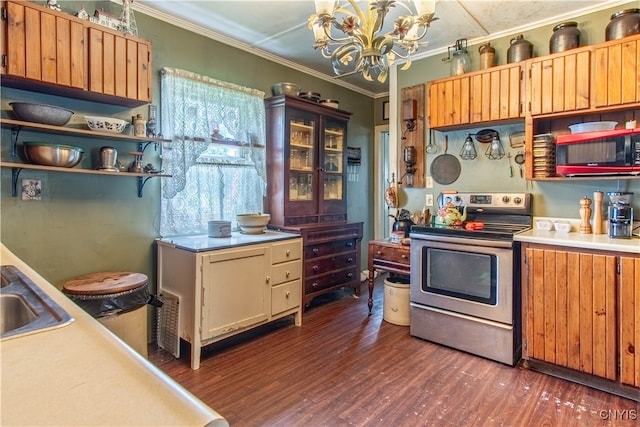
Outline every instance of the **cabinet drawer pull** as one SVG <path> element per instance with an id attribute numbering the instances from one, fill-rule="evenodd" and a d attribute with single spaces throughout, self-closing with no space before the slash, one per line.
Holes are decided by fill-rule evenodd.
<path id="1" fill-rule="evenodd" d="M 354 243 L 352 242 L 347 242 L 346 245 L 348 247 L 353 247 L 354 245 Z"/>
<path id="2" fill-rule="evenodd" d="M 319 249 L 317 248 L 313 248 L 312 252 L 317 255 L 319 253 Z"/>
<path id="3" fill-rule="evenodd" d="M 402 259 L 406 260 L 407 258 L 408 257 L 404 254 L 401 255 Z"/>
<path id="4" fill-rule="evenodd" d="M 382 251 L 378 250 L 377 253 L 377 255 L 382 255 Z"/>
<path id="5" fill-rule="evenodd" d="M 312 268 L 313 271 L 316 272 L 319 270 L 319 266 L 318 265 L 314 265 Z"/>
<path id="6" fill-rule="evenodd" d="M 270 276 L 266 276 L 266 283 L 269 284 L 270 282 Z"/>
<path id="7" fill-rule="evenodd" d="M 286 257 L 289 257 L 291 253 L 291 251 L 290 250 L 286 250 Z"/>
<path id="8" fill-rule="evenodd" d="M 286 291 L 285 296 L 287 299 L 288 299 L 290 295 L 290 291 Z"/>
<path id="9" fill-rule="evenodd" d="M 348 279 L 349 278 L 352 278 L 353 276 L 353 272 L 352 274 L 351 272 L 347 274 Z"/>
<path id="10" fill-rule="evenodd" d="M 347 259 L 347 263 L 352 263 L 353 261 L 353 257 L 348 257 Z"/>
<path id="11" fill-rule="evenodd" d="M 317 288 L 319 285 L 319 283 L 317 282 L 313 282 L 311 286 L 314 288 Z"/>
<path id="12" fill-rule="evenodd" d="M 290 271 L 286 271 L 285 276 L 287 278 L 291 277 L 290 276 Z"/>

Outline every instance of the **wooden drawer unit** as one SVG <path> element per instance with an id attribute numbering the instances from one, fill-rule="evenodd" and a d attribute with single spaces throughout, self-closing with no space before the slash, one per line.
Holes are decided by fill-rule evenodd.
<path id="1" fill-rule="evenodd" d="M 410 246 L 393 243 L 388 240 L 375 240 L 368 243 L 368 268 L 369 274 L 368 278 L 369 298 L 368 300 L 369 312 L 371 314 L 373 303 L 373 294 L 375 271 L 380 270 L 397 274 L 406 275 L 410 275 Z"/>
<path id="2" fill-rule="evenodd" d="M 360 244 L 362 237 L 362 223 L 341 222 L 337 223 L 317 224 L 283 229 L 283 231 L 294 231 L 300 233 L 303 239 L 304 270 L 303 275 L 303 304 L 307 305 L 314 297 L 333 290 L 344 287 L 352 287 L 357 296 L 360 285 L 360 263 L 361 255 Z"/>

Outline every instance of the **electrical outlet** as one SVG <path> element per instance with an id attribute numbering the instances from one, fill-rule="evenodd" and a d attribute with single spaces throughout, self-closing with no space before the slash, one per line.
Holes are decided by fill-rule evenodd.
<path id="1" fill-rule="evenodd" d="M 41 200 L 42 191 L 42 187 L 41 180 L 27 179 L 23 179 L 21 187 L 21 199 L 25 201 L 30 200 Z"/>
<path id="2" fill-rule="evenodd" d="M 433 188 L 434 184 L 433 183 L 433 178 L 431 176 L 427 176 L 426 179 L 426 188 Z"/>
<path id="3" fill-rule="evenodd" d="M 426 194 L 425 199 L 425 205 L 426 207 L 430 207 L 433 206 L 433 194 L 429 193 L 430 194 Z"/>

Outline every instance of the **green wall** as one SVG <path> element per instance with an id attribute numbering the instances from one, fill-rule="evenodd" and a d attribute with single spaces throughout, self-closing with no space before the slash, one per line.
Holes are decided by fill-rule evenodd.
<path id="1" fill-rule="evenodd" d="M 517 165 L 512 162 L 514 169 L 514 178 L 508 177 L 509 165 L 507 156 L 500 160 L 488 160 L 484 154 L 485 146 L 474 141 L 479 155 L 475 160 L 461 160 L 462 170 L 459 180 L 448 186 L 435 185 L 433 189 L 417 188 L 401 188 L 402 200 L 406 200 L 405 208 L 411 211 L 420 211 L 424 204 L 426 192 L 437 196 L 441 190 L 479 191 L 531 192 L 533 197 L 533 209 L 536 216 L 579 218 L 579 199 L 585 195 L 593 199 L 593 191 L 630 191 L 635 193 L 634 204 L 636 215 L 640 215 L 640 179 L 626 180 L 544 181 L 526 181 L 520 178 Z M 414 61 L 410 69 L 398 72 L 398 93 L 404 88 L 449 76 L 449 64 L 441 61 L 446 53 Z M 576 21 L 581 32 L 580 45 L 600 43 L 605 41 L 605 28 L 609 21 L 611 14 L 617 11 L 638 6 L 637 2 L 630 3 L 584 16 L 578 16 L 567 20 Z M 524 130 L 524 119 L 519 123 L 485 125 L 477 128 L 445 132 L 449 139 L 449 154 L 458 154 L 468 133 L 474 133 L 481 129 L 492 128 L 499 132 L 506 151 L 511 151 L 514 156 L 518 150 L 509 148 L 508 136 L 511 132 Z M 549 53 L 549 40 L 553 32 L 554 24 L 522 32 L 524 38 L 534 44 L 534 56 L 543 56 Z M 496 51 L 496 65 L 507 64 L 507 52 L 510 39 L 518 34 L 514 34 L 490 41 Z M 468 46 L 473 71 L 479 69 L 479 61 L 478 44 Z M 435 142 L 439 147 L 438 155 L 443 153 L 442 144 L 445 133 L 436 131 Z M 427 172 L 435 155 L 427 155 Z M 424 135 L 427 143 L 429 134 Z M 577 117 L 576 122 L 582 121 Z"/>
<path id="2" fill-rule="evenodd" d="M 159 236 L 160 178 L 153 178 L 145 184 L 142 198 L 137 197 L 137 178 L 22 170 L 19 179 L 42 179 L 43 194 L 41 201 L 25 201 L 11 196 L 11 169 L 1 168 L 1 201 L 0 239 L 11 250 L 60 289 L 65 281 L 79 275 L 99 271 L 138 271 L 148 275 L 153 289 L 155 285 L 154 239 Z M 363 253 L 372 234 L 371 193 L 371 176 L 373 129 L 374 99 L 292 69 L 136 12 L 135 16 L 140 37 L 151 41 L 153 46 L 154 104 L 159 105 L 159 70 L 163 67 L 182 68 L 221 80 L 258 89 L 271 97 L 271 86 L 279 81 L 297 82 L 303 90 L 319 92 L 323 97 L 340 100 L 340 108 L 353 113 L 348 132 L 348 146 L 361 147 L 363 162 L 359 168 L 358 179 L 347 183 L 349 220 L 365 222 Z M 11 118 L 9 102 L 15 100 L 47 103 L 72 109 L 76 113 L 68 126 L 83 126 L 83 115 L 104 115 L 126 119 L 139 112 L 147 116 L 147 106 L 134 109 L 88 102 L 2 87 L 2 115 Z M 129 165 L 133 158 L 127 153 L 138 148 L 132 143 L 22 132 L 19 138 L 45 142 L 62 141 L 85 148 L 88 154 L 83 161 L 83 167 L 94 167 L 98 164 L 92 158 L 103 145 L 115 145 L 124 164 Z M 83 3 L 88 12 L 103 7 L 117 16 L 121 7 L 111 2 L 87 2 Z M 2 128 L 2 159 L 9 161 L 10 130 Z M 152 145 L 146 149 L 144 161 L 159 164 L 158 154 Z M 79 2 L 60 1 L 63 11 L 72 14 L 77 10 Z M 366 269 L 366 256 L 361 266 Z"/>

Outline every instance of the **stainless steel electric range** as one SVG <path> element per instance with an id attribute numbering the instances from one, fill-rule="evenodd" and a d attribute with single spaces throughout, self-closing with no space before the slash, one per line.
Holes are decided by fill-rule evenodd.
<path id="1" fill-rule="evenodd" d="M 527 193 L 458 193 L 439 196 L 439 203 L 443 204 L 446 198 L 461 211 L 466 210 L 466 220 L 459 226 L 434 225 L 424 226 L 412 226 L 411 235 L 410 333 L 414 336 L 458 349 L 513 366 L 521 357 L 520 320 L 520 306 L 519 245 L 514 242 L 513 234 L 531 228 L 531 196 Z M 465 227 L 468 222 L 475 225 Z"/>

